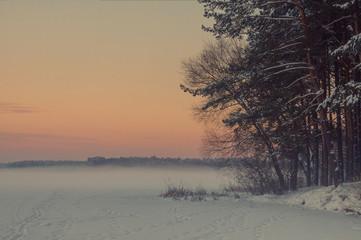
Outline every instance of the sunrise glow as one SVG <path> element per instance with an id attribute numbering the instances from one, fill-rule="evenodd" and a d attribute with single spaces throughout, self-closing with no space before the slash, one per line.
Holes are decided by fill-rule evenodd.
<path id="1" fill-rule="evenodd" d="M 202 126 L 193 119 L 191 108 L 196 99 L 180 91 L 179 84 L 183 77 L 181 71 L 181 62 L 199 52 L 205 42 L 212 38 L 211 34 L 202 31 L 200 26 L 207 21 L 202 16 L 202 7 L 195 1 L 82 1 L 26 2 L 0 1 L 0 30 L 2 34 L 0 49 L 1 80 L 0 115 L 0 162 L 30 159 L 59 159 L 84 160 L 89 156 L 141 156 L 200 157 L 200 141 L 202 134 Z"/>

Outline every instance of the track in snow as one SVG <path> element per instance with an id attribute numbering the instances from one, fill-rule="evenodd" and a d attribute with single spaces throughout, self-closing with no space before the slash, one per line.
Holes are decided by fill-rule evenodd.
<path id="1" fill-rule="evenodd" d="M 217 201 L 202 202 L 182 201 L 174 201 L 153 196 L 149 194 L 143 195 L 141 191 L 101 190 L 86 190 L 48 191 L 44 190 L 39 192 L 27 193 L 21 198 L 21 191 L 14 194 L 17 198 L 11 201 L 10 192 L 1 200 L 0 213 L 3 219 L 4 212 L 13 212 L 6 220 L 2 219 L 0 239 L 5 240 L 58 240 L 85 239 L 90 240 L 109 239 L 138 239 L 177 240 L 190 239 L 195 240 L 208 239 L 246 239 L 262 240 L 283 239 L 339 239 L 344 238 L 358 240 L 361 233 L 361 218 L 333 213 L 295 208 L 272 204 L 252 202 L 245 199 L 221 199 Z"/>

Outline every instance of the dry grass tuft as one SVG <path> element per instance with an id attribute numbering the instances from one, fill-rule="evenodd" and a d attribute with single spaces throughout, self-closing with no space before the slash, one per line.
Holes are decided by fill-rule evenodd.
<path id="1" fill-rule="evenodd" d="M 207 193 L 206 189 L 201 185 L 197 186 L 194 191 L 189 185 L 182 181 L 177 185 L 173 183 L 168 180 L 166 183 L 166 191 L 161 193 L 160 196 L 166 198 L 171 198 L 175 200 L 192 198 L 192 200 L 196 199 L 199 200 L 203 200 Z"/>

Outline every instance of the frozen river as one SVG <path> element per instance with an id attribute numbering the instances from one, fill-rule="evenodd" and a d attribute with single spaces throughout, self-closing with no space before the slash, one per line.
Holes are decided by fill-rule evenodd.
<path id="1" fill-rule="evenodd" d="M 80 239 L 97 240 L 116 239 L 123 240 L 132 239 L 136 240 L 201 239 L 210 240 L 214 239 L 279 240 L 315 239 L 320 240 L 361 239 L 361 218 L 342 214 L 260 202 L 245 198 L 237 199 L 225 198 L 214 201 L 177 201 L 160 198 L 159 193 L 165 189 L 165 181 L 170 180 L 176 182 L 182 179 L 195 187 L 201 183 L 206 189 L 215 189 L 229 181 L 212 170 L 177 169 L 169 170 L 123 168 L 108 170 L 101 169 L 59 170 L 46 168 L 39 170 L 28 169 L 0 171 L 0 240 L 57 240 L 76 240 Z"/>

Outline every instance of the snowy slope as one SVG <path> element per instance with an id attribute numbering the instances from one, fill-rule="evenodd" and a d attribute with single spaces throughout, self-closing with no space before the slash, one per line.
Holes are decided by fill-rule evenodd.
<path id="1" fill-rule="evenodd" d="M 254 201 L 255 200 L 266 202 L 275 202 L 282 203 L 295 206 L 303 206 L 309 208 L 321 210 L 340 211 L 352 214 L 361 215 L 361 182 L 354 183 L 346 183 L 341 185 L 336 188 L 334 186 L 324 187 L 314 187 L 301 189 L 295 192 L 287 193 L 281 196 L 271 195 L 267 195 L 254 197 Z"/>

